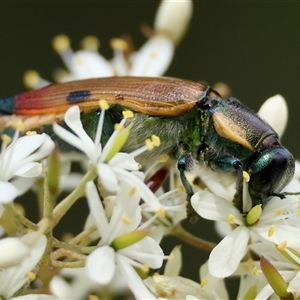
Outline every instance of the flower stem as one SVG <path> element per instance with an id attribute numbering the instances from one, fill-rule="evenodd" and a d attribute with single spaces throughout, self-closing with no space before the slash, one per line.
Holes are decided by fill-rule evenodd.
<path id="1" fill-rule="evenodd" d="M 85 260 L 81 261 L 71 262 L 55 261 L 51 261 L 51 265 L 54 267 L 62 269 L 63 268 L 80 268 L 84 267 L 85 264 Z"/>
<path id="2" fill-rule="evenodd" d="M 37 228 L 36 224 L 35 224 L 28 219 L 21 213 L 17 210 L 13 203 L 9 203 L 11 204 L 5 204 L 4 206 L 6 210 L 6 211 L 11 217 L 14 221 L 19 231 L 23 233 L 27 233 L 29 228 L 31 230 L 36 230 Z"/>
<path id="3" fill-rule="evenodd" d="M 54 208 L 53 212 L 53 216 L 54 226 L 57 224 L 70 208 L 84 193 L 85 191 L 85 186 L 87 182 L 93 180 L 96 176 L 97 175 L 95 169 L 92 167 L 84 176 L 76 188 L 62 201 Z"/>
<path id="4" fill-rule="evenodd" d="M 176 225 L 171 233 L 171 234 L 175 236 L 181 240 L 193 246 L 210 252 L 216 245 L 215 243 L 209 242 L 203 239 L 197 237 L 193 235 L 184 229 L 180 223 Z"/>
<path id="5" fill-rule="evenodd" d="M 65 249 L 78 252 L 79 253 L 89 254 L 90 253 L 98 247 L 96 246 L 87 246 L 75 245 L 70 242 L 68 243 L 62 242 L 54 238 L 53 241 L 52 246 L 58 248 L 59 248 L 52 253 L 54 253 L 61 249 Z"/>

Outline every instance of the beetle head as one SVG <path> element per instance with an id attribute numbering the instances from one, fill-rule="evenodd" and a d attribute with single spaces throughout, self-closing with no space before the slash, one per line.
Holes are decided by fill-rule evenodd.
<path id="1" fill-rule="evenodd" d="M 249 162 L 247 170 L 250 176 L 249 187 L 249 192 L 251 196 L 253 206 L 261 203 L 263 208 L 272 196 L 277 196 L 284 199 L 284 194 L 280 194 L 281 190 L 290 182 L 293 177 L 295 169 L 295 163 L 294 158 L 288 150 L 280 145 L 277 145 L 272 147 L 264 149 L 255 154 L 251 161 Z"/>

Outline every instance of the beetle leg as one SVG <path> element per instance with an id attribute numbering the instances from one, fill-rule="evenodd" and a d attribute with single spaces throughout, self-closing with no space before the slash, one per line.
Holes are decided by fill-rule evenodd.
<path id="1" fill-rule="evenodd" d="M 191 168 L 189 167 L 193 164 L 193 159 L 191 155 L 189 154 L 182 154 L 184 155 L 180 156 L 177 162 L 177 167 L 179 171 L 180 178 L 187 195 L 187 217 L 191 223 L 195 223 L 198 219 L 198 217 L 195 211 L 191 205 L 191 197 L 192 197 L 194 193 L 192 187 L 187 178 L 185 172 Z"/>
<path id="2" fill-rule="evenodd" d="M 233 172 L 237 175 L 236 190 L 233 201 L 234 205 L 241 211 L 242 211 L 243 203 L 242 195 L 243 195 L 242 191 L 243 187 L 243 170 L 241 161 L 235 157 L 227 155 L 225 155 L 217 157 L 209 162 L 211 169 L 217 172 L 227 173 L 231 173 Z"/>

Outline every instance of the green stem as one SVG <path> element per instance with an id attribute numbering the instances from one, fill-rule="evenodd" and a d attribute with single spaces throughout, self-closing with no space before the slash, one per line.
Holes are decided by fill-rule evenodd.
<path id="1" fill-rule="evenodd" d="M 27 233 L 29 228 L 31 230 L 35 230 L 37 229 L 37 225 L 32 222 L 19 212 L 12 203 L 9 204 L 5 204 L 4 206 L 8 214 L 9 214 L 16 224 L 17 227 L 20 232 L 25 233 Z"/>
<path id="2" fill-rule="evenodd" d="M 53 212 L 53 216 L 54 226 L 57 224 L 70 208 L 85 192 L 85 187 L 87 182 L 92 180 L 97 176 L 96 172 L 94 168 L 91 168 L 84 176 L 78 185 L 73 192 L 72 192 L 62 201 L 54 208 Z"/>
<path id="3" fill-rule="evenodd" d="M 62 269 L 63 268 L 81 268 L 85 266 L 85 260 L 81 261 L 71 262 L 55 261 L 51 261 L 51 265 L 54 267 Z"/>
<path id="4" fill-rule="evenodd" d="M 77 252 L 71 251 L 73 250 L 64 249 L 60 248 L 62 249 L 58 249 L 51 253 L 50 256 L 51 261 L 55 261 L 63 257 L 66 257 L 70 259 L 68 260 L 76 260 L 78 261 L 85 260 L 86 256 Z"/>
<path id="5" fill-rule="evenodd" d="M 89 235 L 97 230 L 96 226 L 89 227 L 91 228 L 86 229 L 80 233 L 76 236 L 72 238 L 69 242 L 69 244 L 76 245 L 80 243 L 81 245 L 85 244 L 89 242 Z M 83 242 L 84 240 L 84 244 Z"/>
<path id="6" fill-rule="evenodd" d="M 37 194 L 37 201 L 38 205 L 39 217 L 42 218 L 43 214 L 43 209 L 44 191 L 44 178 L 39 178 L 36 180 Z"/>
<path id="7" fill-rule="evenodd" d="M 210 252 L 216 245 L 215 243 L 209 242 L 203 239 L 197 237 L 193 235 L 184 229 L 180 223 L 178 223 L 174 228 L 171 234 L 175 236 L 181 240 L 191 245 L 200 249 L 205 250 Z"/>
<path id="8" fill-rule="evenodd" d="M 50 193 L 47 180 L 45 180 L 44 186 L 44 190 L 43 209 L 43 218 L 52 219 L 53 217 L 53 209 L 55 205 L 56 201 L 56 200 L 55 196 Z"/>
<path id="9" fill-rule="evenodd" d="M 98 247 L 96 246 L 87 246 L 75 245 L 69 242 L 69 243 L 62 242 L 56 239 L 53 239 L 52 247 L 59 248 L 52 253 L 54 253 L 61 249 L 66 249 L 74 252 L 88 254 L 90 253 Z"/>

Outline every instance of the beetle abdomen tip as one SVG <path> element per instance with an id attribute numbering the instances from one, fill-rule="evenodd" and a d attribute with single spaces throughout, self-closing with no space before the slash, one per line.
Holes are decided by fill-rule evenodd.
<path id="1" fill-rule="evenodd" d="M 0 104 L 0 111 L 9 114 L 13 114 L 15 111 L 15 96 L 10 96 L 12 97 L 9 97 L 1 99 Z"/>

